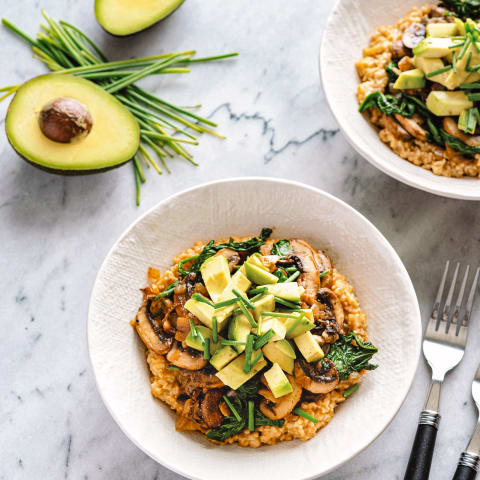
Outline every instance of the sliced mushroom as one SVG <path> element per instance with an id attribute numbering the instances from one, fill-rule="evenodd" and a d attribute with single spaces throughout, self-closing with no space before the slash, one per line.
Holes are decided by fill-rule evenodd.
<path id="1" fill-rule="evenodd" d="M 339 377 L 337 369 L 334 363 L 328 359 L 323 359 L 315 363 L 308 363 L 303 359 L 295 360 L 295 365 L 294 369 L 295 379 L 301 386 L 312 393 L 323 394 L 328 393 L 336 388 L 339 382 Z"/>
<path id="2" fill-rule="evenodd" d="M 412 118 L 407 118 L 399 114 L 394 114 L 395 118 L 400 125 L 411 135 L 416 138 L 423 141 L 427 141 L 427 132 L 418 124 L 421 120 L 419 117 L 414 115 Z"/>
<path id="3" fill-rule="evenodd" d="M 220 250 L 214 255 L 217 256 L 224 256 L 228 261 L 230 272 L 232 272 L 235 266 L 238 265 L 241 260 L 241 256 L 240 256 L 239 252 L 236 251 L 231 249 L 225 248 Z"/>
<path id="4" fill-rule="evenodd" d="M 169 362 L 178 367 L 188 370 L 199 370 L 203 368 L 208 363 L 204 360 L 202 352 L 194 350 L 190 348 L 183 348 L 181 342 L 176 341 L 168 353 L 166 357 Z"/>
<path id="5" fill-rule="evenodd" d="M 413 23 L 407 27 L 404 32 L 402 37 L 402 41 L 405 47 L 409 49 L 412 49 L 425 38 L 426 34 L 426 26 L 422 23 Z"/>
<path id="6" fill-rule="evenodd" d="M 176 320 L 176 324 L 175 339 L 179 341 L 185 341 L 190 331 L 190 318 L 188 317 L 178 317 Z"/>
<path id="7" fill-rule="evenodd" d="M 188 316 L 189 312 L 184 308 L 185 303 L 189 300 L 194 292 L 195 286 L 196 273 L 191 272 L 187 274 L 182 280 L 174 289 L 174 299 L 175 309 L 178 316 Z"/>
<path id="8" fill-rule="evenodd" d="M 335 293 L 331 290 L 327 288 L 322 288 L 318 290 L 316 302 L 312 307 L 313 314 L 315 321 L 320 325 L 311 331 L 314 334 L 321 334 L 324 343 L 334 343 L 338 338 L 338 334 L 343 332 L 343 328 L 345 316 L 342 304 Z"/>
<path id="9" fill-rule="evenodd" d="M 293 388 L 292 392 L 284 396 L 277 398 L 274 397 L 269 390 L 261 388 L 258 393 L 265 397 L 259 403 L 260 411 L 267 417 L 273 420 L 281 419 L 285 417 L 295 408 L 296 404 L 300 401 L 302 393 L 302 389 L 291 375 L 286 375 Z M 270 392 L 270 394 L 266 393 Z"/>
<path id="10" fill-rule="evenodd" d="M 386 129 L 396 138 L 400 140 L 410 140 L 411 138 L 410 134 L 392 117 L 387 115 L 383 114 L 383 123 Z"/>
<path id="11" fill-rule="evenodd" d="M 428 15 L 430 18 L 441 17 L 445 17 L 445 15 L 447 12 L 448 11 L 444 8 L 439 6 L 434 6 L 430 11 Z"/>
<path id="12" fill-rule="evenodd" d="M 394 61 L 398 61 L 402 58 L 410 55 L 411 51 L 406 48 L 401 40 L 397 40 L 392 43 L 392 60 Z"/>
<path id="13" fill-rule="evenodd" d="M 327 254 L 323 251 L 319 250 L 317 253 L 317 257 L 319 265 L 319 268 L 321 276 L 321 286 L 328 286 L 332 284 L 333 278 L 333 264 L 331 260 Z"/>
<path id="14" fill-rule="evenodd" d="M 147 348 L 157 354 L 165 354 L 170 350 L 172 343 L 172 337 L 168 336 L 160 325 L 151 314 L 149 308 L 151 302 L 145 302 L 141 307 L 137 314 L 135 325 L 136 331 Z"/>
<path id="15" fill-rule="evenodd" d="M 207 369 L 192 371 L 181 370 L 178 379 L 188 395 L 192 395 L 193 391 L 199 389 L 203 391 L 210 389 L 212 389 L 224 387 L 224 383 L 216 376 L 214 372 L 207 371 Z"/>
<path id="16" fill-rule="evenodd" d="M 457 122 L 453 118 L 449 117 L 445 117 L 443 120 L 443 126 L 446 132 L 451 135 L 465 143 L 466 145 L 474 147 L 480 145 L 480 136 L 474 136 L 463 133 L 458 127 Z"/>
<path id="17" fill-rule="evenodd" d="M 200 402 L 200 415 L 204 423 L 210 428 L 215 428 L 219 427 L 222 423 L 224 417 L 220 409 L 220 405 L 223 397 L 223 393 L 221 389 L 211 389 L 206 392 L 203 398 Z"/>

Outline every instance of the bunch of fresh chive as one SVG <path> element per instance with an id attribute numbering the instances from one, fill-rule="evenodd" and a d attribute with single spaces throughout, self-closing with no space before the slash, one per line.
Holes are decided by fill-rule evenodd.
<path id="1" fill-rule="evenodd" d="M 109 62 L 107 58 L 89 37 L 76 27 L 64 21 L 56 22 L 43 11 L 41 12 L 48 25 L 41 25 L 41 29 L 35 40 L 22 31 L 6 19 L 2 19 L 3 25 L 29 43 L 34 53 L 34 57 L 46 64 L 56 74 L 70 74 L 89 79 L 98 84 L 122 102 L 136 118 L 140 126 L 141 144 L 133 160 L 136 188 L 136 201 L 138 206 L 140 201 L 140 185 L 146 181 L 142 165 L 142 160 L 147 167 L 153 166 L 160 175 L 163 171 L 152 154 L 154 153 L 165 170 L 170 173 L 165 159 L 179 155 L 196 166 L 193 156 L 185 149 L 184 144 L 197 145 L 196 135 L 207 133 L 224 138 L 213 130 L 217 124 L 190 111 L 172 104 L 135 85 L 137 81 L 152 74 L 164 74 L 189 73 L 189 64 L 235 57 L 237 53 L 194 59 L 195 51 L 176 52 L 134 59 Z M 1 89 L 0 101 L 15 93 L 21 85 L 12 85 Z"/>

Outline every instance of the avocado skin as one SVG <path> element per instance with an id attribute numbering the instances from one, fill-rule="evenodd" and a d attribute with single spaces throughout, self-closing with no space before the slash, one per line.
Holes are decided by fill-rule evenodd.
<path id="1" fill-rule="evenodd" d="M 97 13 L 97 0 L 95 0 L 95 17 L 102 30 L 106 33 L 114 37 L 119 38 L 128 38 L 134 36 L 138 34 L 152 29 L 156 26 L 162 21 L 169 17 L 179 9 L 185 2 L 184 0 L 173 10 L 164 17 L 145 28 L 135 32 L 126 34 L 117 34 L 109 32 L 101 23 L 98 18 Z"/>

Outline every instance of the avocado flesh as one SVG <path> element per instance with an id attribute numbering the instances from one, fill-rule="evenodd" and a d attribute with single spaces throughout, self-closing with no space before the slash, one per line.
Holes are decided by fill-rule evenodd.
<path id="1" fill-rule="evenodd" d="M 394 86 L 395 89 L 412 89 L 423 88 L 426 82 L 424 73 L 421 69 L 417 68 L 412 70 L 406 71 L 401 73 L 395 83 Z"/>
<path id="2" fill-rule="evenodd" d="M 473 107 L 473 102 L 469 100 L 466 94 L 462 91 L 456 91 L 452 92 L 446 91 L 431 91 L 426 100 L 426 106 L 432 113 L 438 116 L 459 116 L 463 111 Z"/>
<path id="3" fill-rule="evenodd" d="M 68 75 L 49 74 L 37 77 L 27 82 L 18 90 L 9 107 L 6 119 L 6 131 L 9 141 L 18 154 L 34 165 L 53 173 L 72 174 L 94 173 L 119 166 L 132 158 L 139 147 L 140 136 L 138 123 L 131 113 L 113 96 L 92 82 L 81 78 Z M 88 135 L 70 143 L 60 143 L 51 140 L 44 135 L 39 127 L 38 116 L 43 107 L 59 97 L 67 97 L 75 99 L 87 107 L 93 119 L 93 127 Z"/>
<path id="4" fill-rule="evenodd" d="M 185 0 L 95 0 L 95 13 L 98 23 L 108 32 L 117 36 L 127 36 L 141 31 L 151 26 L 166 17 L 181 5 Z"/>

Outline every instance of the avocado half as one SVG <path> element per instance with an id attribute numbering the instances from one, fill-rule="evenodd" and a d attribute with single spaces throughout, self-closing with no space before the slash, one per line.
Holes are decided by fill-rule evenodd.
<path id="1" fill-rule="evenodd" d="M 6 133 L 10 143 L 17 153 L 34 166 L 50 172 L 68 175 L 96 173 L 120 166 L 130 160 L 138 150 L 140 139 L 139 125 L 134 116 L 113 96 L 91 81 L 70 75 L 49 74 L 33 78 L 28 81 L 18 90 L 9 107 L 6 118 Z M 86 107 L 91 116 L 92 124 L 88 135 L 77 138 L 70 143 L 62 143 L 46 138 L 40 127 L 39 116 L 45 106 L 50 104 L 59 98 L 67 98 L 76 100 Z"/>
<path id="2" fill-rule="evenodd" d="M 184 0 L 95 0 L 95 13 L 98 23 L 108 32 L 117 36 L 127 36 L 141 31 L 151 26 L 164 18 L 170 14 L 182 4 Z"/>

